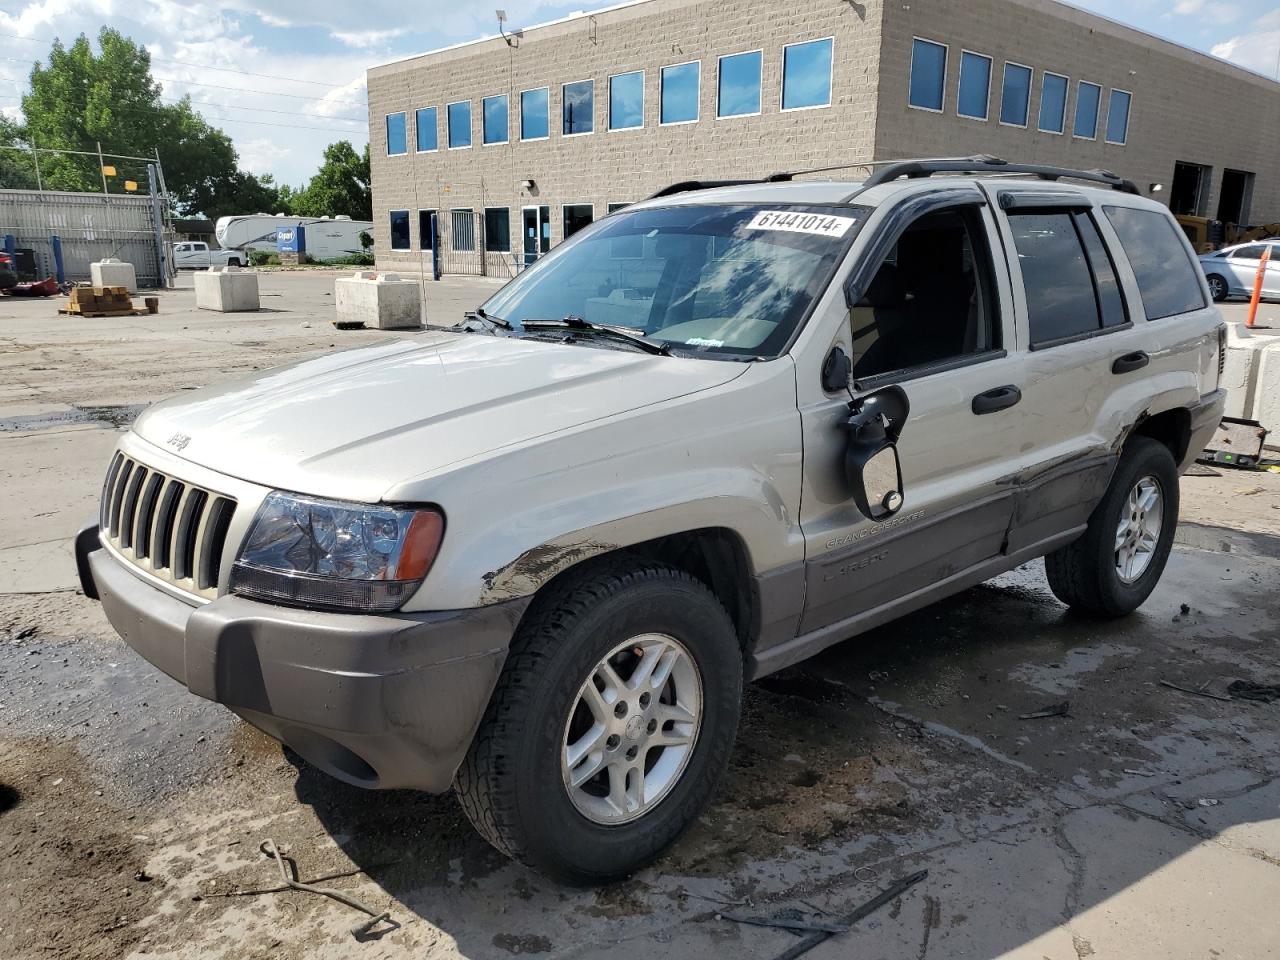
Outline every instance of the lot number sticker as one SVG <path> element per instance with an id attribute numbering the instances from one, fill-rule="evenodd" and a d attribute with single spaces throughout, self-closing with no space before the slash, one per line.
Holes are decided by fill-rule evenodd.
<path id="1" fill-rule="evenodd" d="M 810 234 L 831 237 L 842 237 L 856 221 L 852 218 L 829 215 L 786 211 L 766 211 L 757 214 L 747 225 L 747 229 L 780 231 Z"/>

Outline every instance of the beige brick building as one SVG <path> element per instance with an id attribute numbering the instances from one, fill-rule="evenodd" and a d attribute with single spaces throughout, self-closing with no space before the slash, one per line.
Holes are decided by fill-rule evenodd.
<path id="1" fill-rule="evenodd" d="M 481 246 L 487 248 L 486 270 L 499 275 L 616 205 L 636 201 L 675 181 L 763 177 L 773 172 L 888 158 L 988 153 L 1011 160 L 1110 170 L 1133 180 L 1178 211 L 1246 223 L 1280 222 L 1280 84 L 1194 51 L 1050 0 L 912 0 L 911 4 L 850 0 L 641 0 L 524 30 L 522 36 L 484 39 L 375 68 L 368 77 L 376 250 L 380 266 L 412 270 L 430 262 L 432 212 L 455 271 L 479 268 Z"/>

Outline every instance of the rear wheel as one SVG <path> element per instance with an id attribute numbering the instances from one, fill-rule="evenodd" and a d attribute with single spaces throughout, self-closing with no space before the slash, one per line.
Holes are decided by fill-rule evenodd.
<path id="1" fill-rule="evenodd" d="M 653 860 L 686 829 L 708 802 L 727 763 L 737 728 L 742 682 L 742 658 L 733 626 L 715 595 L 688 574 L 665 565 L 638 561 L 633 564 L 614 564 L 557 587 L 536 602 L 521 627 L 485 717 L 454 784 L 463 808 L 476 829 L 501 852 L 559 879 L 577 883 L 599 883 L 626 876 Z"/>
<path id="2" fill-rule="evenodd" d="M 1220 302 L 1226 300 L 1229 290 L 1227 282 L 1221 275 L 1215 274 L 1208 274 L 1206 277 L 1212 298 L 1216 302 Z"/>
<path id="3" fill-rule="evenodd" d="M 1091 516 L 1086 532 L 1076 541 L 1045 557 L 1046 574 L 1052 593 L 1069 606 L 1099 616 L 1118 617 L 1132 612 L 1145 601 L 1160 579 L 1171 549 L 1178 516 L 1179 494 L 1177 468 L 1172 454 L 1164 444 L 1140 435 L 1129 439 L 1107 492 Z"/>

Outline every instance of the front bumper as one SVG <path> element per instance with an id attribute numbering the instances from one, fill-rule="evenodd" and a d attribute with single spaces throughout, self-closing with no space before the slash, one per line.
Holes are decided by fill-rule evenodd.
<path id="1" fill-rule="evenodd" d="M 511 637 L 528 601 L 520 600 L 470 610 L 373 616 L 320 612 L 284 607 L 228 595 L 195 607 L 146 582 L 101 545 L 96 527 L 87 527 L 76 539 L 77 564 L 86 596 L 100 598 L 110 624 L 134 650 L 199 696 L 221 703 L 331 775 L 355 785 L 372 788 L 414 788 L 440 793 L 448 789 L 480 722 L 503 665 Z"/>

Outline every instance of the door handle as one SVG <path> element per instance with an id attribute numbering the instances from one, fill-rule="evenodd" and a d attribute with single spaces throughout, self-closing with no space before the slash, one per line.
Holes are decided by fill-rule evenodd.
<path id="1" fill-rule="evenodd" d="M 1112 374 L 1123 374 L 1140 369 L 1148 365 L 1150 358 L 1146 352 L 1141 350 L 1118 357 L 1112 364 Z"/>
<path id="2" fill-rule="evenodd" d="M 972 399 L 972 412 L 976 415 L 988 414 L 1014 406 L 1021 400 L 1022 395 L 1020 389 L 1013 385 L 1006 385 L 983 392 Z"/>

